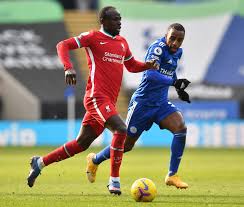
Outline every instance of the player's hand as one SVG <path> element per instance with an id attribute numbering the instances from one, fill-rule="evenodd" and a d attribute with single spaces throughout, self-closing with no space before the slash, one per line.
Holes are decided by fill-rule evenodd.
<path id="1" fill-rule="evenodd" d="M 189 95 L 186 91 L 182 90 L 177 90 L 178 97 L 183 101 L 185 101 L 189 103 L 191 103 L 189 96 Z"/>
<path id="2" fill-rule="evenodd" d="M 65 73 L 65 81 L 67 85 L 75 85 L 76 83 L 76 71 L 73 69 L 68 69 L 70 70 L 66 70 Z"/>
<path id="3" fill-rule="evenodd" d="M 147 69 L 154 69 L 158 70 L 159 69 L 159 65 L 156 60 L 157 59 L 151 59 L 153 60 L 149 60 L 146 62 L 146 66 L 149 68 Z"/>
<path id="4" fill-rule="evenodd" d="M 173 85 L 176 89 L 177 90 L 183 90 L 187 88 L 187 87 L 191 82 L 189 80 L 185 79 L 177 79 L 173 84 Z"/>

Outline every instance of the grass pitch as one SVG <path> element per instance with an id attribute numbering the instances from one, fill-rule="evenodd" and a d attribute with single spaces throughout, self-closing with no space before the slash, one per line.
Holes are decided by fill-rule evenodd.
<path id="1" fill-rule="evenodd" d="M 99 166 L 96 183 L 91 184 L 87 181 L 85 172 L 86 162 L 85 157 L 90 151 L 98 152 L 99 148 L 93 148 L 62 162 L 54 164 L 44 169 L 41 176 L 37 178 L 34 188 L 29 188 L 26 183 L 26 178 L 29 171 L 29 160 L 32 155 L 43 155 L 54 149 L 49 147 L 35 148 L 17 148 L 0 148 L 0 207 L 14 207 L 30 206 L 37 207 L 78 207 L 82 206 L 93 207 L 101 207 L 158 206 L 167 207 L 183 206 L 192 207 L 227 207 L 244 206 L 244 149 L 186 149 L 179 172 L 184 181 L 188 183 L 190 187 L 186 190 L 179 190 L 173 187 L 169 187 L 164 184 L 164 178 L 167 172 L 170 154 L 169 149 L 153 148 L 137 148 L 125 155 L 121 169 L 122 196 L 113 196 L 108 193 L 106 186 L 109 175 L 109 162 L 107 161 Z M 130 197 L 130 188 L 133 182 L 140 177 L 146 177 L 151 179 L 155 182 L 158 191 L 158 195 L 152 203 L 137 203 Z"/>

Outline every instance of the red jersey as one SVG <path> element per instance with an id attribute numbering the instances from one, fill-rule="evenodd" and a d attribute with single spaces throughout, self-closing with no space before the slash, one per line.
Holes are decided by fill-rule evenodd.
<path id="1" fill-rule="evenodd" d="M 74 37 L 79 47 L 85 47 L 88 63 L 90 71 L 87 85 L 86 90 L 86 96 L 93 97 L 110 97 L 111 101 L 115 103 L 117 99 L 120 89 L 122 80 L 123 72 L 123 68 L 124 60 L 128 60 L 132 58 L 132 55 L 126 40 L 122 37 L 118 35 L 114 37 L 101 31 L 91 31 L 86 33 L 82 33 L 79 37 Z"/>
<path id="2" fill-rule="evenodd" d="M 57 44 L 57 49 L 59 57 L 63 64 L 66 71 L 73 68 L 72 64 L 69 57 L 69 50 L 71 50 L 83 47 L 85 48 L 87 56 L 88 64 L 90 71 L 86 89 L 85 97 L 108 98 L 115 104 L 117 100 L 118 94 L 120 90 L 122 80 L 124 63 L 129 72 L 139 72 L 143 71 L 149 67 L 146 64 L 139 61 L 136 61 L 132 55 L 127 42 L 124 38 L 119 35 L 114 37 L 106 33 L 102 29 L 99 31 L 92 31 L 83 33 L 79 36 L 62 41 Z"/>

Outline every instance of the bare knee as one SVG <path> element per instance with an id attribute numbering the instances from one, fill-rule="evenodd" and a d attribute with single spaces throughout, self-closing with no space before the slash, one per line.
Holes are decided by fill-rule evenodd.
<path id="1" fill-rule="evenodd" d="M 179 124 L 176 129 L 178 131 L 186 131 L 187 129 L 186 125 L 182 122 L 182 123 Z"/>
<path id="2" fill-rule="evenodd" d="M 178 120 L 174 122 L 174 125 L 170 128 L 173 130 L 170 130 L 174 133 L 185 131 L 187 130 L 187 128 L 183 119 L 178 119 Z"/>
<path id="3" fill-rule="evenodd" d="M 128 145 L 125 145 L 124 148 L 124 152 L 128 152 L 132 150 L 134 146 L 133 144 L 131 145 L 132 144 Z"/>
<path id="4" fill-rule="evenodd" d="M 185 132 L 187 131 L 187 128 L 185 127 L 177 127 L 179 128 L 176 128 L 170 132 L 174 133 Z"/>
<path id="5" fill-rule="evenodd" d="M 126 134 L 127 130 L 126 126 L 124 123 L 122 126 L 122 124 L 118 126 L 115 130 L 116 132 L 122 134 Z"/>
<path id="6" fill-rule="evenodd" d="M 125 124 L 121 118 L 119 117 L 121 116 L 116 115 L 111 117 L 106 121 L 105 126 L 105 127 L 109 129 L 114 133 L 116 132 L 122 134 L 126 134 L 126 130 L 127 128 Z"/>
<path id="7" fill-rule="evenodd" d="M 124 148 L 124 152 L 128 152 L 132 150 L 135 144 L 135 143 L 139 137 L 134 138 L 127 136 L 125 141 Z"/>
<path id="8" fill-rule="evenodd" d="M 112 131 L 113 133 L 126 134 L 127 130 L 127 128 L 125 124 L 123 123 L 119 123 L 121 124 L 117 124 L 113 129 L 112 127 Z"/>

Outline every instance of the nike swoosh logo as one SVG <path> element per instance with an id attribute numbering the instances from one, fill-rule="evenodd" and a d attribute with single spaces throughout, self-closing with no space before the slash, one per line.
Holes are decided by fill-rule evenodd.
<path id="1" fill-rule="evenodd" d="M 142 182 L 144 185 L 144 190 L 148 191 L 147 190 L 150 188 L 148 186 L 144 181 L 143 179 Z"/>
<path id="2" fill-rule="evenodd" d="M 100 42 L 101 45 L 108 43 L 106 42 Z"/>

